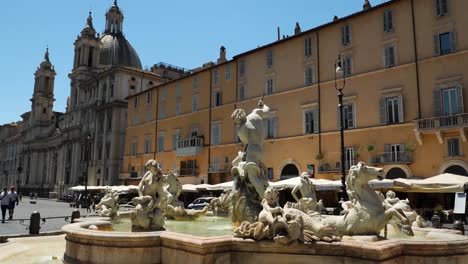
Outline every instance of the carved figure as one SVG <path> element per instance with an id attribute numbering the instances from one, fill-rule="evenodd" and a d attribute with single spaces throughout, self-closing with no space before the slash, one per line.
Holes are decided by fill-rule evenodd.
<path id="1" fill-rule="evenodd" d="M 217 213 L 222 212 L 229 212 L 231 207 L 232 193 L 232 189 L 227 189 L 218 197 L 211 200 L 210 203 L 210 207 L 212 211 Z"/>
<path id="2" fill-rule="evenodd" d="M 409 205 L 409 201 L 408 199 L 404 200 L 400 200 L 396 195 L 394 191 L 390 190 L 386 192 L 386 197 L 384 201 L 384 206 L 387 210 L 391 208 L 393 208 L 404 214 L 409 220 L 411 225 L 415 220 L 416 222 L 417 214 Z"/>
<path id="3" fill-rule="evenodd" d="M 264 198 L 261 203 L 263 208 L 264 209 L 260 212 L 258 221 L 270 225 L 272 225 L 276 218 L 281 216 L 283 213 L 283 209 L 279 206 L 278 199 L 278 191 L 277 189 L 272 187 L 268 187 L 266 191 L 265 190 Z"/>
<path id="4" fill-rule="evenodd" d="M 172 172 L 170 172 L 166 175 L 164 175 L 166 186 L 166 188 L 169 194 L 167 202 L 168 205 L 176 206 L 180 206 L 183 207 L 183 202 L 179 201 L 178 198 L 180 195 L 182 191 L 182 185 L 178 179 L 177 175 Z"/>
<path id="5" fill-rule="evenodd" d="M 233 186 L 233 197 L 232 204 L 233 208 L 232 219 L 233 223 L 240 223 L 245 220 L 253 222 L 257 220 L 258 214 L 262 208 L 260 204 L 265 191 L 268 186 L 268 182 L 264 168 L 261 162 L 263 155 L 264 129 L 262 119 L 269 111 L 268 106 L 264 105 L 263 100 L 259 100 L 258 104 L 258 108 L 254 109 L 248 116 L 243 109 L 236 109 L 231 116 L 238 128 L 238 135 L 240 139 L 246 146 L 246 152 L 239 151 L 237 157 L 233 160 L 231 172 L 234 181 Z"/>
<path id="6" fill-rule="evenodd" d="M 145 174 L 139 184 L 138 189 L 139 196 L 132 200 L 136 206 L 131 215 L 132 227 L 135 230 L 141 229 L 148 230 L 148 229 L 155 230 L 164 230 L 164 209 L 166 208 L 167 200 L 170 195 L 164 186 L 164 179 L 159 164 L 154 160 L 149 160 L 145 165 L 148 171 Z"/>
<path id="7" fill-rule="evenodd" d="M 99 203 L 96 207 L 96 209 L 100 217 L 109 217 L 113 219 L 118 216 L 118 212 L 119 208 L 118 203 L 118 193 L 107 188 L 106 193 Z"/>
<path id="8" fill-rule="evenodd" d="M 300 203 L 303 198 L 302 203 L 307 203 L 307 209 L 310 210 L 316 211 L 317 207 L 317 202 L 315 186 L 309 178 L 309 174 L 306 172 L 302 172 L 300 176 L 300 180 L 298 184 L 295 186 L 291 192 L 291 194 L 295 200 L 299 203 Z M 297 192 L 300 192 L 301 196 L 300 200 L 297 195 Z"/>
<path id="9" fill-rule="evenodd" d="M 369 181 L 377 178 L 382 179 L 380 175 L 381 169 L 372 167 L 366 166 L 364 162 L 359 162 L 358 164 L 351 167 L 346 180 L 347 191 L 351 201 L 347 206 L 347 212 L 341 216 L 329 216 L 323 221 L 331 220 L 336 223 L 338 232 L 342 235 L 378 235 L 392 217 L 396 217 L 401 223 L 402 232 L 408 235 L 413 235 L 409 221 L 404 214 L 393 208 L 385 209 L 378 194 L 368 184 Z"/>

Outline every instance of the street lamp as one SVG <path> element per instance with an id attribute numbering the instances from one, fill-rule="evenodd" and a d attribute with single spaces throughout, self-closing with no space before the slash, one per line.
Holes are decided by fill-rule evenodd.
<path id="1" fill-rule="evenodd" d="M 345 73 L 342 67 L 341 55 L 339 54 L 334 66 L 335 70 L 335 88 L 338 92 L 338 99 L 339 103 L 338 105 L 339 109 L 340 127 L 339 126 L 340 132 L 340 150 L 341 160 L 340 164 L 341 170 L 341 200 L 345 201 L 349 200 L 346 189 L 346 185 L 345 178 L 346 180 L 345 169 L 345 159 L 344 136 L 344 128 L 343 105 L 343 90 L 345 87 L 346 82 L 345 81 Z M 342 74 L 343 81 L 343 85 L 340 87 L 338 87 L 337 80 L 337 75 L 338 73 Z"/>
<path id="2" fill-rule="evenodd" d="M 84 194 L 85 200 L 86 208 L 88 208 L 88 198 L 87 200 L 88 194 L 88 188 L 87 190 L 88 184 L 88 168 L 90 156 L 90 150 L 89 143 L 91 140 L 91 134 L 88 134 L 86 138 L 85 146 L 86 152 L 85 154 L 86 158 L 86 162 L 85 181 L 85 190 Z"/>

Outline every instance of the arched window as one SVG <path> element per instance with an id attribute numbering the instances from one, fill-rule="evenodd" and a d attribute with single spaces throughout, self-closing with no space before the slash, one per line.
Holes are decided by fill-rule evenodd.
<path id="1" fill-rule="evenodd" d="M 458 165 L 453 165 L 449 167 L 443 172 L 446 173 L 450 173 L 464 176 L 468 176 L 468 172 L 462 167 Z"/>
<path id="2" fill-rule="evenodd" d="M 286 164 L 288 165 L 284 166 L 281 172 L 281 180 L 287 179 L 299 176 L 299 171 L 297 167 L 293 164 Z"/>
<path id="3" fill-rule="evenodd" d="M 407 178 L 407 176 L 405 172 L 400 168 L 391 168 L 386 175 L 386 179 L 406 178 Z"/>

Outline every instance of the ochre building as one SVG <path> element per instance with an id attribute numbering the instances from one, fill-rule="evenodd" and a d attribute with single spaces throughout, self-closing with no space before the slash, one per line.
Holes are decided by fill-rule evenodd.
<path id="1" fill-rule="evenodd" d="M 382 167 L 386 178 L 407 177 L 425 178 L 446 172 L 468 176 L 466 129 L 468 125 L 467 103 L 468 53 L 468 18 L 463 11 L 468 9 L 468 2 L 461 0 L 394 0 L 372 7 L 366 0 L 361 11 L 342 18 L 336 17 L 329 23 L 302 32 L 298 23 L 292 35 L 283 37 L 272 43 L 234 56 L 232 60 L 226 60 L 226 50 L 222 46 L 217 63 L 210 63 L 186 76 L 129 96 L 125 149 L 119 180 L 128 182 L 141 177 L 145 171 L 144 163 L 152 157 L 160 162 L 164 171 L 178 171 L 182 183 L 217 183 L 230 180 L 231 161 L 245 146 L 237 140 L 231 113 L 238 107 L 250 112 L 256 106 L 258 101 L 264 94 L 264 101 L 271 109 L 271 116 L 265 120 L 264 160 L 270 180 L 275 181 L 297 175 L 302 171 L 309 171 L 316 178 L 336 179 L 340 178 L 340 149 L 338 100 L 336 87 L 344 87 L 343 74 L 335 75 L 338 57 L 345 77 L 344 98 L 344 139 L 347 168 L 361 160 L 372 165 Z"/>

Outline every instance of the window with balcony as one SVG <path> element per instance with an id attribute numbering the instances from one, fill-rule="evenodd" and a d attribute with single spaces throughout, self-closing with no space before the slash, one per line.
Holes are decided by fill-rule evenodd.
<path id="1" fill-rule="evenodd" d="M 176 150 L 177 146 L 177 143 L 180 138 L 180 132 L 181 131 L 178 130 L 174 131 L 174 132 L 172 136 L 172 149 L 175 150 Z"/>
<path id="2" fill-rule="evenodd" d="M 391 97 L 387 97 L 381 98 L 380 103 L 380 118 L 381 124 L 392 124 L 401 123 L 404 121 L 403 118 L 403 107 L 402 96 L 393 96 Z"/>
<path id="3" fill-rule="evenodd" d="M 230 80 L 231 78 L 231 65 L 227 64 L 225 67 L 225 80 Z"/>
<path id="4" fill-rule="evenodd" d="M 439 16 L 443 16 L 448 15 L 448 0 L 435 0 L 436 10 L 436 15 Z"/>
<path id="5" fill-rule="evenodd" d="M 214 145 L 219 145 L 221 142 L 221 124 L 219 123 L 215 123 L 213 124 L 212 125 L 212 136 L 211 140 L 212 140 L 211 144 Z"/>
<path id="6" fill-rule="evenodd" d="M 266 139 L 270 139 L 277 138 L 278 119 L 275 117 L 273 118 L 263 119 L 264 121 L 264 134 Z"/>
<path id="7" fill-rule="evenodd" d="M 192 96 L 192 112 L 197 112 L 198 110 L 198 95 L 196 94 Z"/>
<path id="8" fill-rule="evenodd" d="M 341 29 L 341 41 L 343 46 L 350 44 L 351 40 L 351 28 L 349 24 L 345 24 Z"/>
<path id="9" fill-rule="evenodd" d="M 311 56 L 312 54 L 312 41 L 311 37 L 308 37 L 304 39 L 304 56 L 307 57 Z"/>
<path id="10" fill-rule="evenodd" d="M 350 103 L 343 106 L 343 115 L 344 125 L 344 129 L 348 129 L 355 128 L 355 105 L 354 103 Z M 340 126 L 340 112 L 338 107 L 338 129 Z"/>
<path id="11" fill-rule="evenodd" d="M 450 157 L 457 157 L 461 156 L 460 143 L 460 142 L 459 138 L 448 138 L 446 142 L 447 142 L 447 156 Z"/>
<path id="12" fill-rule="evenodd" d="M 396 64 L 396 50 L 394 45 L 391 45 L 384 48 L 384 66 L 385 68 L 389 68 L 395 66 Z"/>
<path id="13" fill-rule="evenodd" d="M 393 22 L 393 13 L 391 10 L 387 10 L 383 12 L 383 31 L 386 32 L 392 32 L 394 27 Z"/>
<path id="14" fill-rule="evenodd" d="M 404 144 L 385 144 L 384 147 L 384 154 L 379 162 L 382 164 L 389 163 L 396 163 L 407 162 L 408 160 L 407 156 L 405 153 L 405 148 Z"/>
<path id="15" fill-rule="evenodd" d="M 216 69 L 214 71 L 214 84 L 218 84 L 219 82 L 219 71 L 220 70 Z"/>
<path id="16" fill-rule="evenodd" d="M 313 84 L 313 71 L 312 67 L 308 66 L 307 68 L 306 66 L 304 77 L 305 75 L 305 85 L 308 86 Z"/>
<path id="17" fill-rule="evenodd" d="M 268 79 L 266 82 L 266 94 L 269 95 L 273 94 L 274 92 L 274 83 L 273 79 Z"/>
<path id="18" fill-rule="evenodd" d="M 269 68 L 273 66 L 273 52 L 274 51 L 271 50 L 267 51 L 266 56 L 266 66 Z"/>
<path id="19" fill-rule="evenodd" d="M 453 115 L 460 114 L 464 113 L 463 97 L 462 88 L 459 84 L 455 86 L 449 87 L 434 91 L 434 112 L 435 116 L 448 116 Z"/>
<path id="20" fill-rule="evenodd" d="M 220 106 L 222 103 L 222 92 L 220 91 L 215 91 L 213 95 L 213 99 L 214 103 L 213 101 L 215 107 Z"/>
<path id="21" fill-rule="evenodd" d="M 447 32 L 443 33 L 434 35 L 434 51 L 436 56 L 441 55 L 443 55 L 451 53 L 456 52 L 456 36 L 455 32 Z"/>
<path id="22" fill-rule="evenodd" d="M 164 134 L 160 134 L 159 136 L 158 134 L 158 138 L 157 151 L 159 152 L 163 152 L 164 150 L 164 146 L 165 136 Z"/>
<path id="23" fill-rule="evenodd" d="M 355 148 L 353 147 L 349 147 L 345 149 L 345 158 L 346 166 L 345 166 L 347 170 L 349 170 L 351 166 L 355 165 L 355 154 L 356 156 Z"/>
<path id="24" fill-rule="evenodd" d="M 147 138 L 144 141 L 144 153 L 147 154 L 151 152 L 151 139 Z"/>
<path id="25" fill-rule="evenodd" d="M 304 111 L 304 132 L 305 134 L 309 134 L 318 133 L 319 131 L 318 127 L 319 125 L 319 120 L 318 109 L 311 109 L 313 110 L 308 110 Z"/>
<path id="26" fill-rule="evenodd" d="M 198 169 L 197 160 L 186 160 L 184 161 L 180 161 L 180 167 L 179 174 L 185 176 L 199 175 L 198 174 Z"/>

